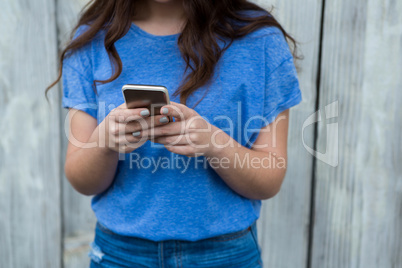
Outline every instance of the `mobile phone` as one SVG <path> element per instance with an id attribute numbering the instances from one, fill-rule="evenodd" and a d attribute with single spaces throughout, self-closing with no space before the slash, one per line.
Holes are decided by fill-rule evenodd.
<path id="1" fill-rule="evenodd" d="M 150 116 L 156 115 L 160 115 L 160 108 L 166 104 L 170 104 L 169 95 L 167 88 L 163 86 L 157 85 L 128 84 L 127 84 L 122 87 L 122 91 L 127 108 L 131 109 L 134 108 L 147 108 L 150 112 Z M 169 121 L 173 122 L 172 116 L 168 116 Z"/>

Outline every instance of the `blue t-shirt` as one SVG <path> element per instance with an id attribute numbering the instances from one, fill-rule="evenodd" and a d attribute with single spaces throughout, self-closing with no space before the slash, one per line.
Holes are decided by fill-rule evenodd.
<path id="1" fill-rule="evenodd" d="M 246 228 L 259 218 L 261 201 L 246 198 L 233 191 L 212 168 L 204 156 L 200 156 L 191 158 L 169 152 L 163 145 L 147 141 L 144 145 L 130 153 L 120 155 L 114 181 L 108 189 L 92 198 L 91 204 L 98 221 L 115 233 L 158 241 L 173 239 L 193 241 L 238 231 Z M 279 113 L 301 102 L 301 94 L 292 55 L 282 33 L 275 27 L 263 27 L 232 43 L 217 64 L 211 83 L 200 88 L 187 99 L 187 106 L 191 108 L 206 92 L 205 98 L 193 109 L 212 124 L 222 129 L 243 146 L 250 148 L 257 137 L 260 128 L 274 121 Z M 63 91 L 62 106 L 75 108 L 86 112 L 95 118 L 99 124 L 111 110 L 124 102 L 121 87 L 126 84 L 162 85 L 167 87 L 171 100 L 180 103 L 179 97 L 172 97 L 184 76 L 185 63 L 181 56 L 177 43 L 178 34 L 163 36 L 155 36 L 132 24 L 126 35 L 114 44 L 122 60 L 123 68 L 121 75 L 114 81 L 96 86 L 97 96 L 92 85 L 94 80 L 107 80 L 112 74 L 111 63 L 104 47 L 104 32 L 100 31 L 92 41 L 65 59 L 63 66 Z M 88 26 L 81 26 L 75 36 L 81 34 Z"/>

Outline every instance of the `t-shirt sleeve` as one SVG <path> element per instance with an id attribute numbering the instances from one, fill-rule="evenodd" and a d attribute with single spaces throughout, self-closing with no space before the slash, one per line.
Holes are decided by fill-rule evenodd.
<path id="1" fill-rule="evenodd" d="M 263 125 L 265 126 L 273 122 L 280 113 L 300 103 L 302 99 L 302 96 L 300 88 L 296 69 L 293 61 L 293 57 L 287 44 L 282 34 L 275 34 L 270 40 L 270 44 L 276 44 L 276 50 L 271 47 L 265 50 L 266 56 L 266 66 L 269 65 L 266 69 L 265 77 L 266 77 L 265 85 L 263 114 L 265 121 Z"/>
<path id="2" fill-rule="evenodd" d="M 62 102 L 62 108 L 74 108 L 85 112 L 97 119 L 98 108 L 97 101 L 97 97 L 93 87 L 93 81 L 92 66 L 90 58 L 90 44 L 87 44 L 72 53 L 68 54 L 63 61 L 62 74 L 63 91 Z M 83 27 L 80 27 L 77 31 L 73 39 L 83 32 Z"/>

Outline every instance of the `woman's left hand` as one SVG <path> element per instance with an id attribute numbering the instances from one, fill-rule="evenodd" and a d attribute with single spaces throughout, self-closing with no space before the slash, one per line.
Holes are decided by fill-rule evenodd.
<path id="1" fill-rule="evenodd" d="M 215 143 L 216 135 L 223 132 L 222 130 L 209 123 L 194 110 L 180 103 L 170 102 L 170 104 L 162 107 L 160 111 L 162 115 L 170 116 L 175 118 L 175 122 L 170 122 L 164 125 L 141 131 L 141 136 L 147 136 L 150 141 L 162 144 L 171 152 L 192 157 L 202 155 L 209 156 L 213 155 L 215 148 L 216 150 Z"/>

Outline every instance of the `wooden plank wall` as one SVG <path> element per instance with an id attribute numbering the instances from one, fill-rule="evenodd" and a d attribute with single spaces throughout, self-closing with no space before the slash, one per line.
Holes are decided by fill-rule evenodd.
<path id="1" fill-rule="evenodd" d="M 337 112 L 333 109 L 338 108 L 339 117 L 327 120 L 319 125 L 318 140 L 318 149 L 324 153 L 326 149 L 332 154 L 338 149 L 335 143 L 326 144 L 327 134 L 332 142 L 335 138 L 336 132 L 326 133 L 327 124 L 338 123 L 339 134 L 339 165 L 335 168 L 321 161 L 317 161 L 316 172 L 315 207 L 315 222 L 313 236 L 312 267 L 402 267 L 402 120 L 402 17 L 402 1 L 382 0 L 334 0 L 326 2 L 325 8 L 322 63 L 322 77 L 320 85 L 320 109 L 338 100 L 338 105 L 322 113 L 323 120 Z"/>
<path id="2" fill-rule="evenodd" d="M 64 268 L 89 267 L 89 258 L 86 253 L 90 250 L 89 244 L 93 239 L 96 219 L 90 205 L 91 197 L 82 195 L 73 189 L 64 174 L 62 174 L 62 187 L 63 229 L 63 260 Z M 60 49 L 64 48 L 66 43 L 69 39 L 71 30 L 75 25 L 77 21 L 79 12 L 88 1 L 86 0 L 57 0 L 57 16 L 58 34 Z M 62 141 L 62 157 L 64 161 L 68 140 L 63 130 Z M 65 122 L 67 115 L 67 110 L 62 109 L 61 116 L 61 121 Z"/>
<path id="3" fill-rule="evenodd" d="M 402 171 L 401 167 L 402 99 L 402 17 L 402 2 L 391 0 L 335 0 L 331 1 L 319 0 L 253 0 L 268 10 L 274 4 L 274 14 L 288 32 L 299 41 L 304 60 L 299 63 L 299 75 L 303 98 L 302 103 L 291 110 L 289 136 L 289 168 L 281 191 L 274 199 L 264 201 L 257 227 L 265 267 L 402 267 Z M 43 97 L 43 89 L 55 78 L 58 63 L 57 52 L 65 43 L 81 9 L 88 0 L 56 0 L 14 1 L 0 0 L 0 9 L 5 15 L 0 16 L 0 111 L 3 116 L 0 120 L 0 251 L 1 267 L 72 267 L 88 267 L 89 259 L 87 253 L 94 234 L 95 217 L 90 207 L 90 198 L 76 193 L 64 176 L 63 166 L 67 140 L 64 130 L 65 110 L 61 109 L 60 98 L 61 87 L 50 91 L 51 109 Z M 307 119 L 317 120 L 316 106 L 320 108 L 321 123 L 306 125 Z M 314 158 L 306 148 L 318 149 L 319 159 Z"/>
<path id="4" fill-rule="evenodd" d="M 20 0 L 8 1 L 1 0 L 0 5 L 1 14 L 0 19 L 0 110 L 1 114 L 0 125 L 0 267 L 60 267 L 61 259 L 61 246 L 60 179 L 60 131 L 58 94 L 57 90 L 49 94 L 51 106 L 44 97 L 44 88 L 56 77 L 57 36 L 56 38 L 55 5 L 53 0 L 24 1 Z"/>

